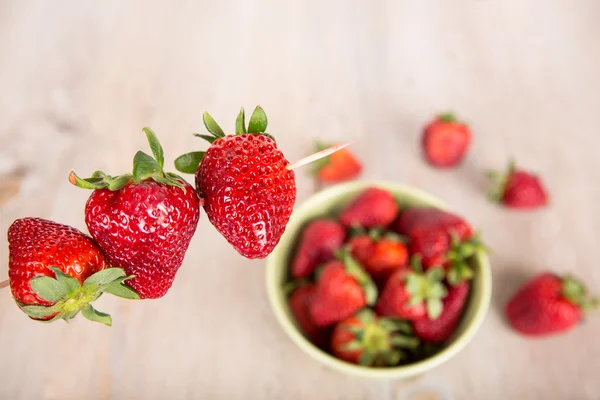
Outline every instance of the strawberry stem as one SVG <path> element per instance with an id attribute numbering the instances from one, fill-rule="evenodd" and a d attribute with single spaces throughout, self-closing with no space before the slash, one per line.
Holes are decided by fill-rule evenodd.
<path id="1" fill-rule="evenodd" d="M 296 162 L 288 164 L 286 167 L 287 170 L 292 170 L 302 166 L 313 162 L 317 160 L 328 156 L 354 143 L 352 142 L 348 142 L 346 143 L 334 146 L 328 148 L 308 156 L 296 161 Z"/>
<path id="2" fill-rule="evenodd" d="M 0 289 L 4 288 L 8 286 L 9 286 L 9 280 L 4 280 L 6 281 L 1 281 L 0 284 Z"/>

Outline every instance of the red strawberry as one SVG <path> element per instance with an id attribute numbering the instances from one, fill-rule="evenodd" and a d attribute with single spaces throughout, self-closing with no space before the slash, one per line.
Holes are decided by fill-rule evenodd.
<path id="1" fill-rule="evenodd" d="M 167 293 L 182 262 L 199 220 L 199 199 L 194 188 L 177 175 L 163 172 L 164 158 L 162 148 L 153 132 L 149 128 L 145 129 L 155 159 L 140 151 L 134 158 L 133 174 L 111 177 L 96 171 L 91 178 L 83 180 L 71 172 L 70 181 L 82 188 L 95 189 L 87 202 L 85 209 L 86 223 L 91 234 L 105 253 L 108 261 L 112 266 L 122 268 L 129 274 L 136 276 L 127 282 L 142 298 L 160 298 Z"/>
<path id="2" fill-rule="evenodd" d="M 292 274 L 294 278 L 304 278 L 310 276 L 317 266 L 334 258 L 334 251 L 342 246 L 346 235 L 344 228 L 334 220 L 328 219 L 317 219 L 308 224 L 302 234 L 299 246 L 292 264 Z"/>
<path id="3" fill-rule="evenodd" d="M 506 207 L 520 209 L 530 209 L 542 207 L 548 205 L 548 195 L 544 186 L 539 178 L 529 172 L 517 168 L 512 160 L 509 165 L 508 172 L 504 175 L 494 172 L 488 173 L 490 179 L 494 182 L 494 186 L 490 192 L 490 198 L 494 201 L 503 203 Z"/>
<path id="4" fill-rule="evenodd" d="M 324 328 L 316 325 L 313 321 L 310 313 L 310 309 L 316 290 L 316 286 L 312 284 L 298 286 L 290 295 L 289 302 L 290 308 L 296 319 L 299 325 L 311 342 L 320 347 L 324 346 L 326 338 Z"/>
<path id="5" fill-rule="evenodd" d="M 350 150 L 346 149 L 342 149 L 327 157 L 321 159 L 316 162 L 314 170 L 315 170 L 317 177 L 321 182 L 329 184 L 343 182 L 356 178 L 362 172 L 362 165 Z M 317 144 L 317 152 L 329 147 L 331 147 L 322 144 Z"/>
<path id="6" fill-rule="evenodd" d="M 96 311 L 90 304 L 104 292 L 131 299 L 138 298 L 136 294 L 121 283 L 127 279 L 123 270 L 116 268 L 109 268 L 102 251 L 92 239 L 75 228 L 39 218 L 26 218 L 16 220 L 8 229 L 9 254 L 9 273 L 11 292 L 19 307 L 32 319 L 45 321 L 59 319 L 70 320 L 81 310 L 83 316 L 91 320 L 111 325 L 111 317 Z"/>
<path id="7" fill-rule="evenodd" d="M 448 113 L 440 115 L 426 126 L 423 132 L 422 143 L 425 159 L 433 166 L 443 168 L 453 167 L 460 164 L 470 145 L 471 141 L 471 133 L 469 127 L 464 123 L 457 120 L 453 114 Z"/>
<path id="8" fill-rule="evenodd" d="M 204 113 L 204 122 L 211 135 L 197 135 L 209 141 L 211 145 L 206 152 L 196 152 L 183 155 L 176 160 L 176 169 L 188 173 L 195 173 L 197 190 L 204 201 L 204 208 L 211 223 L 242 256 L 249 258 L 263 258 L 270 254 L 279 241 L 292 212 L 296 196 L 295 176 L 293 171 L 286 169 L 289 163 L 278 148 L 272 136 L 266 133 L 267 119 L 263 109 L 258 106 L 253 113 L 246 130 L 243 108 L 238 116 L 235 135 L 225 135 L 223 131 L 208 113 Z"/>
<path id="9" fill-rule="evenodd" d="M 466 280 L 454 287 L 450 286 L 448 289 L 448 294 L 443 300 L 443 311 L 436 320 L 426 317 L 413 322 L 414 330 L 416 334 L 422 341 L 430 343 L 437 343 L 446 341 L 454 332 L 457 326 L 468 297 L 470 287 Z"/>
<path id="10" fill-rule="evenodd" d="M 347 318 L 336 325 L 331 338 L 331 351 L 337 357 L 348 362 L 365 366 L 395 366 L 406 355 L 400 348 L 415 349 L 420 342 L 417 338 L 410 336 L 412 332 L 410 325 L 406 322 L 387 318 L 378 318 L 372 310 L 366 308 L 354 316 Z"/>
<path id="11" fill-rule="evenodd" d="M 316 293 L 310 308 L 312 319 L 319 326 L 325 326 L 330 325 L 350 316 L 367 305 L 373 304 L 377 297 L 377 288 L 357 262 L 346 253 L 343 261 L 333 260 L 324 266 L 318 278 Z"/>
<path id="12" fill-rule="evenodd" d="M 433 268 L 423 274 L 419 258 L 417 255 L 411 260 L 413 271 L 406 269 L 399 269 L 390 276 L 386 283 L 376 306 L 377 313 L 383 316 L 403 318 L 409 320 L 417 320 L 428 316 L 433 319 L 438 317 L 442 310 L 442 298 L 448 293 L 442 283 L 444 275 L 441 268 Z"/>
<path id="13" fill-rule="evenodd" d="M 410 239 L 410 252 L 421 256 L 425 270 L 438 266 L 442 266 L 448 269 L 448 280 L 453 284 L 457 284 L 461 281 L 472 277 L 472 271 L 468 264 L 468 260 L 476 251 L 484 248 L 478 238 L 474 236 L 471 226 L 462 218 L 454 214 L 435 208 L 409 208 L 402 213 L 396 224 L 396 231 L 400 234 L 406 236 Z"/>
<path id="14" fill-rule="evenodd" d="M 570 276 L 562 277 L 550 272 L 546 272 L 536 276 L 519 289 L 506 306 L 505 313 L 512 327 L 521 334 L 533 336 L 541 336 L 568 331 L 576 326 L 583 319 L 583 312 L 591 309 L 598 305 L 598 299 L 590 299 L 587 295 L 587 290 L 581 282 Z"/>
<path id="15" fill-rule="evenodd" d="M 341 223 L 347 227 L 360 226 L 365 228 L 382 227 L 387 226 L 393 222 L 398 212 L 398 206 L 393 196 L 387 191 L 383 189 L 373 187 L 365 190 L 360 194 L 342 210 L 339 218 Z"/>
<path id="16" fill-rule="evenodd" d="M 349 241 L 348 245 L 353 256 L 374 279 L 384 278 L 388 276 L 397 269 L 408 264 L 408 251 L 406 246 L 396 235 L 389 233 L 382 237 L 379 231 L 374 230 L 367 234 L 356 236 Z"/>

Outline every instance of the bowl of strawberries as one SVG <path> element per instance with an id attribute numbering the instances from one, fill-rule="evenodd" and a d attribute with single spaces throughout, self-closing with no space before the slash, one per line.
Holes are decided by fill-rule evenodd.
<path id="1" fill-rule="evenodd" d="M 387 182 L 366 182 L 357 181 L 330 187 L 314 195 L 295 210 L 280 243 L 267 260 L 267 287 L 269 300 L 278 321 L 291 340 L 313 358 L 330 367 L 349 374 L 377 378 L 406 378 L 423 373 L 447 361 L 461 350 L 473 337 L 483 320 L 489 306 L 491 291 L 491 272 L 484 246 L 470 224 L 463 218 L 452 212 L 439 200 L 415 188 Z"/>

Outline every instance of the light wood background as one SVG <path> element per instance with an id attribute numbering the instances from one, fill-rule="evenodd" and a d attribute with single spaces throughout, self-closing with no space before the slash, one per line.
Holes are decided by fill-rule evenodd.
<path id="1" fill-rule="evenodd" d="M 77 318 L 71 323 L 40 324 L 29 321 L 16 307 L 7 290 L 0 292 L 0 399 L 402 399 L 600 399 L 600 315 L 593 316 L 580 328 L 567 335 L 541 340 L 526 340 L 508 330 L 500 310 L 515 286 L 528 276 L 545 269 L 579 274 L 599 293 L 600 171 L 600 2 L 535 0 L 427 1 L 210 1 L 46 1 L 0 0 L 0 169 L 2 198 L 20 191 L 0 208 L 0 227 L 3 233 L 18 216 L 42 216 L 85 229 L 82 209 L 89 193 L 72 187 L 66 180 L 71 167 L 85 176 L 97 168 L 113 174 L 129 171 L 135 150 L 148 148 L 140 128 L 149 124 L 162 140 L 169 163 L 180 153 L 203 148 L 204 144 L 190 134 L 202 130 L 201 113 L 206 110 L 231 131 L 240 104 L 249 109 L 260 103 L 269 114 L 270 128 L 290 161 L 309 153 L 314 139 L 357 141 L 354 149 L 367 166 L 363 178 L 386 179 L 416 185 L 444 199 L 481 229 L 493 250 L 494 290 L 492 307 L 479 333 L 462 354 L 413 382 L 367 381 L 341 375 L 308 358 L 283 334 L 270 310 L 264 287 L 264 262 L 243 260 L 214 230 L 204 215 L 172 290 L 162 300 L 134 302 L 103 297 L 97 307 L 113 315 L 112 329 Z M 418 149 L 419 129 L 433 113 L 452 108 L 470 123 L 476 137 L 467 161 L 461 168 L 446 172 L 433 171 L 422 162 Z M 503 168 L 511 155 L 523 166 L 540 172 L 552 193 L 552 206 L 542 212 L 512 213 L 489 204 L 484 196 L 486 168 Z M 311 180 L 302 171 L 298 172 L 298 201 L 312 194 Z M 8 260 L 5 235 L 0 240 L 0 259 Z M 0 277 L 7 277 L 6 264 L 0 264 Z"/>

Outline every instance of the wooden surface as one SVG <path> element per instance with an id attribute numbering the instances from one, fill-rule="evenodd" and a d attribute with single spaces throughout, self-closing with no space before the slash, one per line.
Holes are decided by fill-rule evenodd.
<path id="1" fill-rule="evenodd" d="M 29 321 L 16 307 L 6 289 L 0 293 L 0 399 L 529 399 L 600 399 L 600 316 L 592 317 L 579 329 L 567 335 L 543 340 L 526 340 L 508 330 L 499 311 L 516 284 L 540 270 L 574 271 L 599 293 L 600 172 L 598 116 L 600 109 L 600 1 L 477 1 L 243 1 L 236 4 L 210 1 L 40 1 L 4 0 L 0 2 L 0 171 L 2 199 L 21 191 L 0 208 L 0 227 L 3 233 L 18 216 L 43 216 L 84 229 L 83 206 L 89 193 L 72 187 L 66 180 L 71 167 L 85 176 L 97 168 L 115 174 L 129 170 L 134 151 L 147 148 L 141 128 L 149 124 L 162 140 L 169 163 L 179 154 L 205 146 L 190 134 L 202 130 L 201 113 L 207 110 L 231 131 L 240 104 L 250 108 L 260 103 L 269 114 L 270 128 L 290 161 L 309 153 L 313 139 L 357 141 L 354 149 L 367 165 L 363 178 L 386 179 L 416 185 L 444 199 L 481 229 L 493 251 L 494 287 L 493 304 L 483 326 L 470 345 L 453 360 L 413 382 L 365 381 L 341 375 L 308 358 L 283 334 L 269 308 L 265 292 L 263 262 L 243 260 L 214 230 L 204 215 L 172 290 L 162 300 L 133 303 L 105 297 L 97 307 L 112 314 L 115 325 L 110 329 L 78 318 L 71 323 L 40 324 Z M 457 170 L 439 173 L 425 166 L 418 152 L 419 129 L 434 112 L 453 108 L 471 124 L 476 138 L 467 162 Z M 509 212 L 489 204 L 483 194 L 486 168 L 503 168 L 509 157 L 542 174 L 552 193 L 552 206 L 545 211 L 528 213 Z M 308 176 L 298 172 L 298 201 L 308 197 L 313 189 Z M 0 259 L 8 259 L 5 235 L 0 240 Z M 6 277 L 6 264 L 1 264 L 0 277 Z"/>

